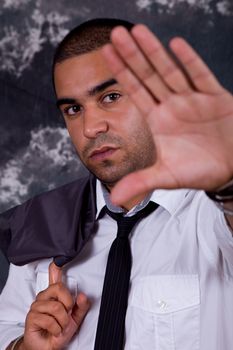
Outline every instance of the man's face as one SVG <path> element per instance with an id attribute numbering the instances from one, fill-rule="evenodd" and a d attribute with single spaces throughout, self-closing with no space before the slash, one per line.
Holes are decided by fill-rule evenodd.
<path id="1" fill-rule="evenodd" d="M 110 186 L 113 185 L 125 175 L 129 173 L 146 167 L 153 164 L 155 155 L 155 148 L 151 133 L 147 124 L 141 115 L 122 88 L 113 78 L 111 73 L 107 67 L 100 51 L 93 51 L 93 52 L 68 59 L 56 65 L 54 75 L 55 86 L 59 107 L 64 117 L 70 136 L 80 158 L 84 165 L 104 183 Z"/>

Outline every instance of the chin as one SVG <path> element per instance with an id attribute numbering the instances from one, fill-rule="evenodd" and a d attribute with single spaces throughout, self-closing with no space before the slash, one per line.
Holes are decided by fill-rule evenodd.
<path id="1" fill-rule="evenodd" d="M 129 173 L 123 172 L 125 173 L 119 172 L 119 169 L 112 170 L 112 168 L 110 172 L 110 169 L 104 169 L 100 171 L 93 171 L 90 169 L 89 169 L 94 176 L 96 176 L 98 180 L 99 180 L 104 184 L 109 186 L 113 186 L 114 185 L 119 181 L 126 175 Z"/>
<path id="2" fill-rule="evenodd" d="M 98 179 L 99 180 L 105 185 L 110 187 L 114 186 L 117 182 L 121 180 L 123 176 L 120 177 L 115 175 L 113 176 L 109 176 L 98 174 L 94 174 Z"/>
<path id="3" fill-rule="evenodd" d="M 119 162 L 119 160 L 116 164 L 109 160 L 102 163 L 102 166 L 96 167 L 87 167 L 91 173 L 95 175 L 101 182 L 109 186 L 113 186 L 125 176 L 131 173 L 142 169 L 146 167 L 147 166 L 151 165 L 151 162 L 147 164 L 145 164 L 139 160 L 135 158 L 136 160 L 133 162 L 129 163 L 128 158 L 127 160 L 123 159 Z"/>

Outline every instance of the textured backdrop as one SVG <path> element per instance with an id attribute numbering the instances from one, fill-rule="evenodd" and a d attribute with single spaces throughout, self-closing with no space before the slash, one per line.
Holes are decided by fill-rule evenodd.
<path id="1" fill-rule="evenodd" d="M 166 44 L 171 36 L 182 35 L 193 45 L 207 62 L 225 87 L 233 91 L 233 47 L 232 43 L 233 29 L 233 0 L 227 0 L 106 0 L 59 0 L 0 0 L 0 151 L 0 212 L 26 200 L 34 195 L 73 180 L 83 174 L 84 170 L 76 156 L 74 150 L 67 137 L 67 133 L 54 104 L 54 98 L 51 80 L 51 64 L 54 48 L 68 30 L 87 19 L 97 17 L 119 17 L 133 21 L 147 23 Z M 3 271 L 0 275 L 0 289 L 6 275 Z M 0 265 L 7 266 L 2 258 L 0 255 Z"/>

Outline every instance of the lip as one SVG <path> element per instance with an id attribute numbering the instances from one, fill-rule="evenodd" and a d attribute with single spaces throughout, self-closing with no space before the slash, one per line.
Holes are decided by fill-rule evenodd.
<path id="1" fill-rule="evenodd" d="M 118 148 L 108 145 L 104 146 L 103 146 L 92 151 L 89 157 L 89 158 L 97 160 L 102 160 L 107 158 L 111 156 Z"/>

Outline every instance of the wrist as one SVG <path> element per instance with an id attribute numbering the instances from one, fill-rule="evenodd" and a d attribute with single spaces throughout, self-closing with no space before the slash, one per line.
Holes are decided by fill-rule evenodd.
<path id="1" fill-rule="evenodd" d="M 232 215 L 233 217 L 233 179 L 227 183 L 216 190 L 214 191 L 206 191 L 206 195 L 212 200 L 214 201 L 221 211 L 228 215 Z"/>
<path id="2" fill-rule="evenodd" d="M 23 345 L 23 340 L 24 340 L 22 336 L 21 338 L 17 344 L 18 348 L 17 346 L 14 350 L 25 350 L 24 343 Z"/>
<path id="3" fill-rule="evenodd" d="M 15 339 L 15 340 L 10 343 L 6 350 L 24 350 L 23 343 L 23 336 L 19 336 L 19 337 Z"/>
<path id="4" fill-rule="evenodd" d="M 213 200 L 217 202 L 229 202 L 233 201 L 233 179 L 232 179 L 224 185 L 220 187 L 214 191 L 206 191 L 207 196 Z"/>

